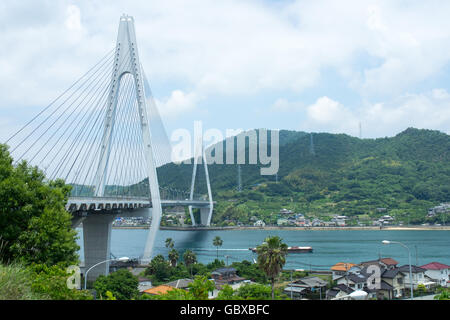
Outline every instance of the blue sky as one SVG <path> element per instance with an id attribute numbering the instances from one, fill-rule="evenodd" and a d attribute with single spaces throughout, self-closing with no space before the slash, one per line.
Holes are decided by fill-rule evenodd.
<path id="1" fill-rule="evenodd" d="M 188 1 L 107 1 L 69 1 L 3 0 L 0 4 L 0 39 L 5 49 L 0 53 L 0 136 L 3 140 L 44 107 L 114 46 L 119 18 L 123 12 L 134 16 L 141 60 L 169 135 L 177 128 L 193 129 L 193 121 L 202 120 L 204 128 L 231 129 L 267 128 L 342 133 L 358 136 L 361 122 L 363 137 L 381 137 L 394 135 L 410 126 L 440 130 L 450 134 L 450 2 L 445 0 L 415 1 L 326 0 L 306 1 L 219 1 L 196 0 Z"/>

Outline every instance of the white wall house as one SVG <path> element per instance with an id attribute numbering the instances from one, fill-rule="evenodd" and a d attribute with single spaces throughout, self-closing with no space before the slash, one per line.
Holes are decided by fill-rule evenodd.
<path id="1" fill-rule="evenodd" d="M 421 284 L 428 288 L 431 286 L 436 284 L 435 282 L 431 281 L 431 280 L 425 273 L 426 269 L 420 268 L 422 267 L 412 266 L 412 284 L 414 289 L 417 289 L 419 284 Z M 404 284 L 405 288 L 410 288 L 411 286 L 411 281 L 409 271 L 409 265 L 403 265 L 405 266 L 399 267 L 400 271 L 404 274 Z"/>
<path id="2" fill-rule="evenodd" d="M 421 268 L 425 269 L 425 275 L 427 276 L 440 285 L 444 287 L 448 287 L 449 286 L 450 276 L 450 266 L 436 262 L 431 262 L 431 263 L 421 266 Z"/>

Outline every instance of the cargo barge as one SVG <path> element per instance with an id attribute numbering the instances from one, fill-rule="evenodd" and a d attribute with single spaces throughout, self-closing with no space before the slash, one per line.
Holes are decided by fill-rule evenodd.
<path id="1" fill-rule="evenodd" d="M 313 252 L 313 248 L 311 247 L 307 247 L 291 246 L 293 247 L 288 247 L 287 251 L 289 252 L 287 253 L 309 253 Z M 256 248 L 249 248 L 252 252 L 256 252 Z"/>

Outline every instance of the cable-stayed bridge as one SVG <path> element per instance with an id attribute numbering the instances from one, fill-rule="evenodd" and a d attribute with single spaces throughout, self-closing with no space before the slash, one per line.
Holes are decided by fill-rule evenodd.
<path id="1" fill-rule="evenodd" d="M 84 258 L 86 268 L 108 259 L 110 255 L 111 225 L 116 216 L 140 215 L 151 210 L 151 225 L 143 256 L 144 263 L 151 259 L 154 242 L 160 224 L 163 206 L 188 206 L 192 223 L 196 225 L 193 209 L 200 209 L 200 225 L 210 225 L 213 203 L 208 173 L 202 142 L 196 148 L 192 177 L 186 177 L 191 180 L 190 190 L 176 190 L 169 187 L 160 187 L 157 168 L 171 162 L 172 150 L 163 124 L 153 98 L 139 57 L 133 18 L 124 14 L 120 19 L 116 46 L 74 83 L 7 140 L 16 165 L 23 160 L 42 169 L 49 180 L 62 179 L 73 188 L 65 208 L 73 214 L 73 227 L 83 224 Z M 201 158 L 203 164 L 207 194 L 195 194 L 198 162 Z M 89 272 L 90 279 L 107 272 L 110 264 L 106 263 Z"/>

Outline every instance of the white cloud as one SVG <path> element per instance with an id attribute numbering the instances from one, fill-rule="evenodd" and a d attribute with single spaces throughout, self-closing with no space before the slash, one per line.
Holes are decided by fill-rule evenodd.
<path id="1" fill-rule="evenodd" d="M 304 122 L 301 127 L 302 130 L 311 131 L 322 131 L 338 133 L 346 132 L 345 133 L 353 134 L 358 125 L 358 121 L 354 114 L 346 107 L 340 103 L 325 96 L 320 98 L 313 104 L 306 108 L 307 112 L 306 111 L 307 118 Z"/>
<path id="2" fill-rule="evenodd" d="M 21 20 L 20 25 L 3 31 L 0 40 L 11 49 L 0 54 L 0 62 L 10 61 L 15 74 L 19 73 L 22 79 L 31 76 L 39 84 L 67 84 L 75 75 L 69 71 L 75 69 L 84 70 L 114 45 L 118 18 L 123 11 L 135 16 L 138 41 L 144 67 L 154 77 L 162 80 L 181 81 L 203 93 L 254 94 L 269 90 L 283 90 L 302 91 L 318 83 L 323 67 L 334 67 L 348 77 L 360 76 L 356 89 L 366 94 L 400 90 L 431 75 L 450 60 L 450 45 L 446 40 L 450 35 L 450 22 L 447 18 L 450 7 L 448 1 L 436 1 L 434 6 L 419 1 L 413 2 L 407 7 L 396 1 L 295 1 L 274 7 L 256 2 L 195 0 L 186 5 L 185 1 L 157 2 L 126 1 L 127 3 L 111 2 L 106 6 L 99 2 L 77 1 L 77 6 L 66 0 L 53 7 L 53 2 L 30 1 L 17 9 L 22 15 L 4 16 L 4 25 L 8 25 L 12 19 Z M 60 75 L 52 81 L 43 82 L 21 65 L 40 56 L 34 68 L 39 75 L 58 62 L 68 69 L 67 76 Z M 355 64 L 354 57 L 361 51 L 385 61 L 379 66 L 371 67 Z M 44 12 L 45 20 L 33 22 L 35 32 L 30 32 L 26 22 L 25 10 Z M 13 1 L 2 1 L 5 13 L 19 6 Z M 16 96 L 16 103 L 30 103 Z M 74 30 L 79 36 L 74 43 Z"/>
<path id="3" fill-rule="evenodd" d="M 111 1 L 106 5 L 100 1 L 2 0 L 0 4 L 0 18 L 2 29 L 0 40 L 6 50 L 0 51 L 0 108 L 8 106 L 35 106 L 38 111 L 70 85 L 114 46 L 120 14 L 125 13 L 134 15 L 141 62 L 152 83 L 156 81 L 177 89 L 166 99 L 155 93 L 161 104 L 161 114 L 178 115 L 193 109 L 200 96 L 206 98 L 216 95 L 263 95 L 269 92 L 303 93 L 323 81 L 323 69 L 333 69 L 343 77 L 343 81 L 366 101 L 381 101 L 379 106 L 369 102 L 358 110 L 351 111 L 348 106 L 334 105 L 332 101 L 321 100 L 311 107 L 309 117 L 316 123 L 321 123 L 331 114 L 354 127 L 350 114 L 359 119 L 365 114 L 387 109 L 392 118 L 403 111 L 396 106 L 390 107 L 388 101 L 399 99 L 406 103 L 404 92 L 410 92 L 418 84 L 437 75 L 450 62 L 450 2 L 445 0 L 408 2 L 385 0 L 355 0 L 289 1 L 275 5 L 265 2 L 230 0 L 224 1 L 193 0 L 188 3 L 182 0 L 164 1 Z M 276 109 L 301 110 L 301 105 L 279 100 L 272 106 Z M 439 99 L 428 92 L 421 101 L 435 105 Z M 379 61 L 374 66 L 357 59 L 361 54 Z M 424 119 L 411 117 L 420 125 Z"/>
<path id="4" fill-rule="evenodd" d="M 278 98 L 273 104 L 270 108 L 271 111 L 276 112 L 292 112 L 301 111 L 304 107 L 303 103 L 299 102 L 291 102 L 284 98 Z"/>
<path id="5" fill-rule="evenodd" d="M 355 110 L 353 110 L 334 100 L 327 97 L 321 97 L 313 104 L 307 107 L 306 118 L 298 129 L 308 131 L 317 131 L 337 133 L 344 133 L 355 136 L 359 136 L 359 122 L 362 126 L 363 137 L 370 138 L 384 136 L 392 136 L 410 127 L 439 130 L 443 132 L 450 133 L 448 125 L 450 122 L 450 95 L 445 89 L 435 89 L 428 92 L 417 94 L 406 94 L 387 102 L 370 104 Z"/>
<path id="6" fill-rule="evenodd" d="M 201 99 L 194 93 L 186 93 L 181 90 L 174 90 L 169 97 L 161 100 L 156 99 L 156 104 L 160 114 L 163 117 L 175 117 L 193 110 L 196 106 L 197 102 Z"/>
<path id="7" fill-rule="evenodd" d="M 79 31 L 82 29 L 81 22 L 81 15 L 80 10 L 77 6 L 73 5 L 69 5 L 67 8 L 67 17 L 65 21 L 65 26 L 70 30 Z"/>
<path id="8" fill-rule="evenodd" d="M 379 136 L 392 135 L 409 127 L 432 129 L 439 130 L 450 134 L 448 124 L 450 121 L 450 95 L 446 90 L 440 89 L 435 89 L 428 92 L 417 94 L 405 94 L 391 101 L 383 103 L 377 103 L 369 106 L 362 112 L 362 122 L 365 129 L 371 136 Z"/>

